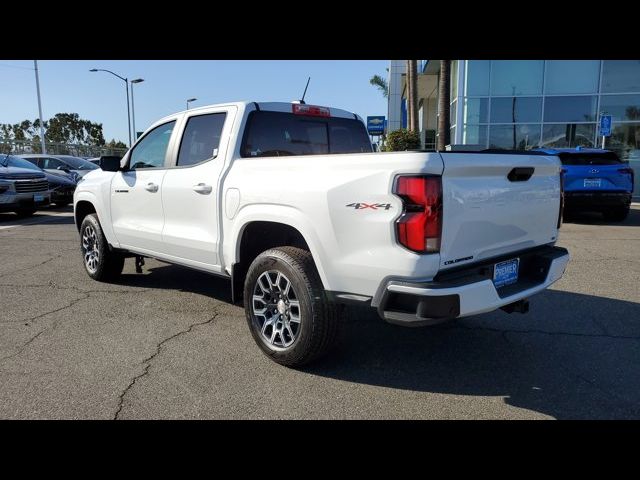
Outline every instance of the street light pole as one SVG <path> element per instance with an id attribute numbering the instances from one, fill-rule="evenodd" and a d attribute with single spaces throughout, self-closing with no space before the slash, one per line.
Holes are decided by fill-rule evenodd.
<path id="1" fill-rule="evenodd" d="M 131 81 L 131 112 L 133 128 L 134 143 L 137 138 L 136 128 L 135 123 L 135 115 L 134 96 L 134 92 L 133 85 L 138 83 L 142 83 L 145 79 L 139 78 Z"/>
<path id="2" fill-rule="evenodd" d="M 197 100 L 197 98 L 189 98 L 191 99 L 187 99 L 186 103 L 187 107 L 187 111 L 189 108 L 189 103 Z"/>
<path id="3" fill-rule="evenodd" d="M 43 120 L 42 111 L 40 91 L 39 80 L 38 67 L 37 60 L 34 60 L 34 64 L 36 83 L 39 114 L 41 144 L 42 154 L 46 154 Z"/>
<path id="4" fill-rule="evenodd" d="M 124 81 L 125 82 L 125 86 L 127 98 L 127 110 L 128 124 L 128 128 L 129 148 L 132 144 L 131 139 L 131 117 L 130 112 L 129 89 L 129 84 L 128 79 L 117 74 L 109 70 L 103 69 L 90 69 L 89 72 L 96 72 L 101 71 L 109 73 Z"/>

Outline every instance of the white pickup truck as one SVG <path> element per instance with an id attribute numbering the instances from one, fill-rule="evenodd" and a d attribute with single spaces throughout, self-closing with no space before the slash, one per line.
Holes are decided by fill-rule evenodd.
<path id="1" fill-rule="evenodd" d="M 341 302 L 372 306 L 385 321 L 405 325 L 423 325 L 495 310 L 526 312 L 529 298 L 561 278 L 570 256 L 564 248 L 555 247 L 562 216 L 561 166 L 558 157 L 543 154 L 480 152 L 400 152 L 374 153 L 361 117 L 343 110 L 297 103 L 238 102 L 192 109 L 165 117 L 151 126 L 122 159 L 103 158 L 100 170 L 89 172 L 78 185 L 74 197 L 74 211 L 86 271 L 94 280 L 109 281 L 120 275 L 126 257 L 136 257 L 137 268 L 146 256 L 229 278 L 234 302 L 243 297 L 248 326 L 260 348 L 276 362 L 295 367 L 317 358 L 331 346 L 338 326 Z"/>

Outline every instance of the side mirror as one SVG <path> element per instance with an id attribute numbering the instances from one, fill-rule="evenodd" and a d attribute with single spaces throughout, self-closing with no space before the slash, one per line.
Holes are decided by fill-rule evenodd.
<path id="1" fill-rule="evenodd" d="M 104 171 L 116 172 L 120 170 L 120 163 L 121 157 L 115 156 L 101 156 L 99 163 L 100 168 Z"/>

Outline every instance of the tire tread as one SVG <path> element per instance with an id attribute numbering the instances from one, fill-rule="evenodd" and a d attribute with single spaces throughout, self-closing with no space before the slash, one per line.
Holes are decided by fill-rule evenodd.
<path id="1" fill-rule="evenodd" d="M 275 351 L 270 352 L 261 346 L 262 350 L 277 362 L 285 366 L 296 367 L 301 366 L 319 358 L 328 352 L 335 342 L 338 331 L 338 321 L 337 310 L 334 304 L 327 299 L 321 280 L 310 252 L 301 248 L 290 246 L 281 246 L 264 251 L 256 258 L 248 270 L 250 271 L 262 262 L 265 258 L 272 257 L 278 258 L 286 263 L 298 272 L 309 289 L 312 297 L 311 308 L 313 317 L 311 322 L 312 328 L 308 344 L 309 348 L 301 352 L 292 352 L 287 356 L 280 355 Z M 250 320 L 250 311 L 246 311 L 249 322 Z M 245 308 L 249 308 L 245 301 Z"/>

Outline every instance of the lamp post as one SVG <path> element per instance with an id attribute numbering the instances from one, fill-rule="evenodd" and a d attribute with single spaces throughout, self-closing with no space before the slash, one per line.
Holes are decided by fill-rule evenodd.
<path id="1" fill-rule="evenodd" d="M 34 60 L 34 66 L 36 83 L 38 104 L 39 113 L 39 117 L 41 148 L 41 153 L 46 155 L 45 135 L 43 123 L 42 109 L 40 91 L 39 80 L 38 67 L 37 60 Z"/>
<path id="2" fill-rule="evenodd" d="M 100 71 L 109 73 L 122 80 L 125 82 L 125 86 L 127 98 L 127 108 L 128 126 L 129 148 L 132 144 L 131 139 L 131 119 L 130 115 L 129 96 L 129 90 L 128 79 L 121 76 L 109 70 L 103 69 L 94 69 L 96 68 L 88 70 L 91 72 L 98 72 Z"/>
<path id="3" fill-rule="evenodd" d="M 189 108 L 189 103 L 190 103 L 197 100 L 197 98 L 189 98 L 191 99 L 187 99 L 186 103 L 187 107 L 187 111 Z"/>
<path id="4" fill-rule="evenodd" d="M 134 95 L 134 90 L 133 88 L 134 84 L 141 83 L 145 80 L 141 78 L 131 80 L 131 111 L 132 117 L 133 131 L 134 141 L 137 140 L 137 135 L 135 121 L 135 116 Z"/>

